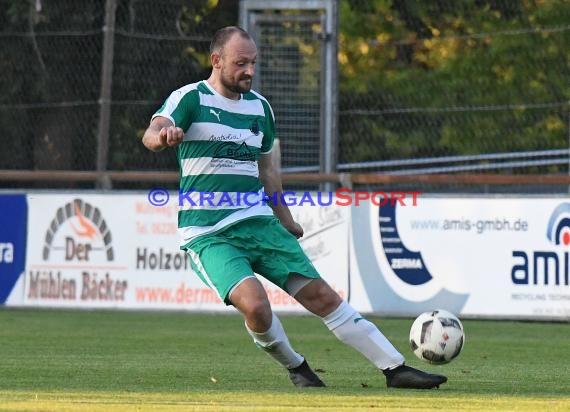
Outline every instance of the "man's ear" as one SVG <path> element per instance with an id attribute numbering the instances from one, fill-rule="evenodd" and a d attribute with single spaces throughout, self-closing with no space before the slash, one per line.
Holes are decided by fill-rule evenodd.
<path id="1" fill-rule="evenodd" d="M 221 67 L 221 57 L 219 53 L 212 53 L 211 58 L 212 67 L 218 69 Z"/>

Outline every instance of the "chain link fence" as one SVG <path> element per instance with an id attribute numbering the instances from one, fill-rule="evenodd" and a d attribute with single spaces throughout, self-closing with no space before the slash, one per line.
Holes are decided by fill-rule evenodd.
<path id="1" fill-rule="evenodd" d="M 101 54 L 101 30 L 103 23 L 101 2 L 90 0 L 78 2 L 59 2 L 57 12 L 49 13 L 50 9 L 48 4 L 2 0 L 0 4 L 0 17 L 1 21 L 0 44 L 2 55 L 0 62 L 0 90 L 0 123 L 3 132 L 0 136 L 0 169 L 71 169 L 76 170 L 93 169 L 95 165 L 97 118 Z"/>
<path id="2" fill-rule="evenodd" d="M 365 1 L 346 2 L 341 12 L 341 31 L 340 166 L 340 170 L 381 171 L 398 174 L 421 173 L 481 172 L 536 173 L 568 173 L 568 157 L 570 108 L 569 55 L 566 45 L 570 43 L 570 2 L 554 0 L 538 2 L 521 0 L 471 1 L 438 0 L 434 1 L 369 2 Z M 358 24 L 366 26 L 368 30 L 355 29 Z"/>
<path id="3" fill-rule="evenodd" d="M 255 35 L 260 61 L 257 69 L 259 77 L 256 86 L 270 102 L 276 116 L 276 126 L 282 152 L 281 164 L 284 169 L 299 168 L 311 168 L 315 171 L 319 172 L 320 149 L 321 81 L 322 41 L 317 34 L 323 30 L 318 14 L 313 15 L 306 12 L 304 15 L 273 16 L 257 23 Z"/>
<path id="4" fill-rule="evenodd" d="M 394 1 L 339 0 L 339 131 L 338 172 L 435 173 L 471 172 L 530 173 L 568 173 L 570 130 L 570 51 L 570 2 L 563 0 L 538 1 L 522 0 L 474 0 Z M 209 40 L 217 28 L 238 23 L 239 0 L 116 0 L 115 27 L 106 25 L 105 0 L 0 0 L 0 71 L 0 127 L 0 170 L 53 170 L 96 171 L 101 110 L 105 102 L 101 99 L 105 33 L 111 30 L 113 42 L 110 113 L 106 170 L 129 171 L 176 171 L 176 154 L 170 149 L 157 154 L 147 151 L 139 142 L 151 116 L 173 89 L 209 76 Z M 283 170 L 311 164 L 319 148 L 298 149 L 303 141 L 298 134 L 283 143 Z M 314 37 L 288 42 L 284 38 L 293 34 L 284 27 L 268 34 L 306 57 Z M 279 91 L 292 81 L 276 77 L 268 91 L 278 119 L 280 110 L 287 110 L 286 102 L 279 101 Z M 311 129 L 316 123 L 305 124 L 304 113 L 295 124 L 278 124 L 278 133 L 287 137 L 293 129 Z M 318 80 L 314 63 L 299 60 L 299 78 Z M 93 187 L 92 183 L 59 183 L 66 187 Z M 43 181 L 34 187 L 62 187 Z M 3 180 L 0 186 L 13 187 L 22 185 Z M 141 183 L 123 184 L 125 188 L 143 187 Z M 285 67 L 286 76 L 298 76 Z M 304 103 L 314 105 L 314 95 Z"/>

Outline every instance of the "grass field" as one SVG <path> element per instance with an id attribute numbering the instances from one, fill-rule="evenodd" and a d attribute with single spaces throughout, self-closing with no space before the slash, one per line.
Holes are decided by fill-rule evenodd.
<path id="1" fill-rule="evenodd" d="M 464 324 L 467 337 L 464 352 L 451 364 L 440 366 L 427 365 L 416 359 L 407 346 L 407 335 L 412 319 L 372 319 L 408 358 L 408 364 L 448 375 L 450 381 L 438 390 L 423 391 L 387 389 L 384 378 L 360 355 L 336 340 L 316 317 L 282 316 L 282 321 L 295 348 L 305 355 L 327 384 L 327 388 L 301 390 L 293 387 L 282 369 L 252 344 L 239 316 L 173 313 L 46 311 L 1 309 L 0 314 L 0 410 L 106 411 L 185 410 L 214 411 L 300 411 L 415 410 L 419 411 L 470 410 L 570 411 L 570 325 L 559 323 L 533 323 L 465 320 Z"/>

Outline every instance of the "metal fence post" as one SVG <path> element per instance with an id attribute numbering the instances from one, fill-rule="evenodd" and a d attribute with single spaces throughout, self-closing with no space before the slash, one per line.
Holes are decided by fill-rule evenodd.
<path id="1" fill-rule="evenodd" d="M 116 0 L 106 0 L 105 19 L 103 29 L 103 45 L 101 75 L 101 83 L 99 105 L 98 139 L 97 152 L 97 171 L 99 175 L 96 185 L 98 189 L 111 189 L 111 180 L 103 173 L 107 170 L 109 143 L 110 119 L 112 88 L 112 81 L 114 50 L 115 21 L 116 13 Z"/>
<path id="2" fill-rule="evenodd" d="M 337 173 L 338 151 L 338 62 L 337 58 L 338 52 L 338 6 L 336 0 L 326 2 L 327 14 L 324 37 L 325 59 L 325 65 L 328 70 L 324 70 L 324 77 L 322 86 L 324 99 L 322 121 L 323 119 L 322 142 L 322 150 L 320 162 L 320 172 L 328 174 Z M 334 191 L 333 183 L 328 182 L 321 185 L 321 190 L 326 191 Z"/>

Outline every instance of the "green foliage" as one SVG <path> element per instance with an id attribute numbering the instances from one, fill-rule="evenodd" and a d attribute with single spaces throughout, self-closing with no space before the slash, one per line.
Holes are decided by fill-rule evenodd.
<path id="1" fill-rule="evenodd" d="M 342 135 L 341 142 L 348 161 L 454 154 L 474 154 L 494 152 L 566 148 L 568 139 L 566 122 L 570 92 L 568 65 L 570 54 L 564 44 L 570 44 L 570 31 L 567 24 L 570 18 L 570 3 L 562 0 L 544 1 L 447 1 L 443 0 L 424 2 L 410 0 L 365 2 L 347 1 L 341 3 L 340 69 L 341 73 L 341 111 L 357 107 L 364 112 L 353 121 L 341 121 Z M 362 158 L 363 146 L 371 150 Z M 352 112 L 346 119 L 354 118 Z"/>
<path id="2" fill-rule="evenodd" d="M 569 132 L 570 68 L 570 1 L 560 0 L 339 0 L 340 120 L 339 124 L 340 163 L 424 157 L 567 148 Z M 0 144 L 11 149 L 0 152 L 0 168 L 94 170 L 95 163 L 103 46 L 104 0 L 33 1 L 0 0 L 0 25 L 2 56 L 0 60 L 0 123 L 3 127 Z M 109 169 L 174 169 L 173 156 L 150 154 L 139 142 L 152 114 L 174 88 L 208 77 L 210 69 L 208 45 L 216 28 L 237 23 L 239 0 L 199 0 L 191 1 L 117 0 L 109 163 Z M 300 93 L 317 82 L 318 49 L 298 38 L 289 21 L 270 39 L 275 49 L 288 47 L 302 58 L 283 83 L 296 86 Z M 267 52 L 258 65 L 291 69 L 277 55 Z M 567 165 L 550 168 L 548 172 L 567 171 Z M 287 101 L 276 98 L 273 106 L 288 105 Z M 300 96 L 302 104 L 319 104 Z"/>

